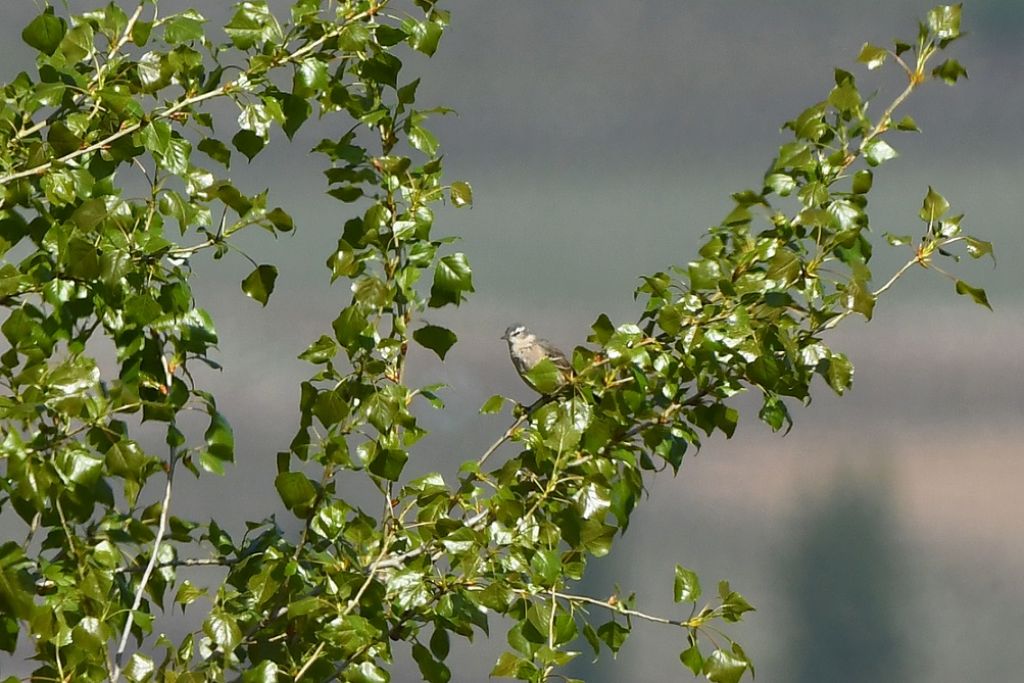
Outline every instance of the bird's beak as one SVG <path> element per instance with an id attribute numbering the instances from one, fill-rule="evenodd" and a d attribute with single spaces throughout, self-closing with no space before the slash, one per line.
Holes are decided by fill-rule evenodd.
<path id="1" fill-rule="evenodd" d="M 500 340 L 503 340 L 507 341 L 508 339 L 508 335 L 506 334 L 504 334 L 499 337 Z"/>

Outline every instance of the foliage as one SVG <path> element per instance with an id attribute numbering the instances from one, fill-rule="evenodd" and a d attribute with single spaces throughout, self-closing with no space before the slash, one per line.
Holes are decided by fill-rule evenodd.
<path id="1" fill-rule="evenodd" d="M 753 607 L 725 581 L 709 601 L 695 573 L 678 565 L 673 588 L 683 616 L 657 617 L 638 610 L 633 596 L 590 597 L 572 592 L 591 558 L 608 554 L 643 496 L 645 474 L 682 465 L 683 456 L 716 431 L 731 437 L 740 415 L 728 399 L 751 388 L 764 397 L 759 417 L 777 431 L 791 424 L 788 400 L 807 401 L 815 374 L 839 394 L 851 386 L 852 364 L 822 341 L 824 333 L 853 312 L 870 318 L 877 298 L 914 265 L 942 272 L 933 261 L 961 245 L 973 258 L 991 254 L 991 244 L 965 235 L 945 198 L 929 188 L 921 210 L 922 238 L 886 236 L 912 253 L 904 268 L 872 290 L 867 204 L 875 168 L 895 156 L 889 132 L 917 129 L 910 117 L 894 121 L 896 107 L 930 77 L 953 83 L 967 72 L 952 59 L 931 68 L 931 60 L 959 36 L 959 6 L 933 9 L 913 43 L 864 47 L 859 60 L 873 70 L 890 58 L 907 74 L 907 88 L 874 120 L 852 74 L 838 69 L 830 95 L 786 124 L 795 138 L 781 147 L 760 189 L 734 194 L 735 208 L 711 232 L 696 261 L 642 278 L 643 313 L 637 325 L 597 318 L 589 346 L 574 349 L 574 378 L 562 391 L 517 411 L 511 427 L 481 457 L 465 462 L 455 483 L 419 470 L 411 447 L 427 434 L 415 417 L 420 404 L 443 408 L 437 386 L 413 387 L 404 382 L 409 343 L 416 342 L 445 358 L 457 341 L 452 331 L 421 321 L 425 309 L 459 305 L 474 290 L 469 260 L 435 232 L 433 207 L 442 200 L 463 208 L 474 201 L 469 183 L 443 181 L 438 141 L 424 124 L 447 110 L 415 108 L 418 80 L 404 81 L 402 60 L 409 50 L 432 56 L 450 18 L 433 0 L 414 0 L 403 17 L 387 0 L 295 0 L 285 21 L 260 0 L 239 3 L 219 43 L 195 10 L 164 16 L 147 0 L 128 13 L 115 4 L 67 18 L 47 7 L 21 33 L 37 54 L 37 74 L 20 73 L 2 89 L 0 171 L 0 299 L 7 350 L 0 357 L 3 477 L 0 481 L 0 514 L 24 520 L 26 539 L 0 544 L 0 648 L 33 647 L 37 680 L 217 681 L 239 672 L 243 681 L 307 680 L 388 681 L 394 640 L 407 643 L 425 681 L 448 682 L 450 636 L 479 637 L 502 615 L 511 649 L 497 660 L 492 676 L 547 681 L 586 644 L 597 654 L 619 652 L 637 618 L 680 628 L 682 665 L 714 682 L 736 682 L 752 666 L 742 648 L 717 631 L 716 622 L 736 622 Z M 254 225 L 276 236 L 296 227 L 284 209 L 271 207 L 268 191 L 249 194 L 229 180 L 230 164 L 256 158 L 279 129 L 289 138 L 313 115 L 341 118 L 343 134 L 318 143 L 330 195 L 352 210 L 326 263 L 331 279 L 351 283 L 352 297 L 325 331 L 299 355 L 312 366 L 300 392 L 298 432 L 277 459 L 276 492 L 303 529 L 294 539 L 270 516 L 236 539 L 218 524 L 181 517 L 171 506 L 176 471 L 223 475 L 234 460 L 234 433 L 213 396 L 196 383 L 190 369 L 212 361 L 218 334 L 190 287 L 189 259 L 208 251 L 216 260 L 238 250 L 231 238 Z M 200 617 L 203 626 L 177 643 L 158 633 L 161 613 L 176 606 Z M 378 512 L 364 510 L 337 494 L 338 481 L 361 477 L 381 495 Z M 278 273 L 273 265 L 255 263 L 241 290 L 262 305 L 272 296 Z M 167 455 L 149 452 L 139 442 L 140 421 L 163 424 Z M 178 576 L 180 569 L 211 565 L 227 572 L 210 590 Z M 522 447 L 494 470 L 486 462 L 509 440 Z M 957 292 L 988 306 L 984 291 L 954 278 Z M 148 191 L 140 198 L 126 195 L 124 180 L 142 178 Z M 105 343 L 116 351 L 112 368 L 96 360 Z M 206 105 L 219 100 L 235 105 L 236 119 Z M 482 412 L 500 412 L 508 401 L 495 396 Z"/>

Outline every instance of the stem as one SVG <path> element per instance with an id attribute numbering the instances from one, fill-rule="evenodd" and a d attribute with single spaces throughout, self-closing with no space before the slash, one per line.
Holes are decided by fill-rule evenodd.
<path id="1" fill-rule="evenodd" d="M 297 683 L 312 665 L 321 655 L 325 646 L 325 642 L 321 641 L 314 652 L 295 675 L 295 680 Z"/>
<path id="2" fill-rule="evenodd" d="M 872 297 L 876 298 L 892 287 L 913 265 L 917 264 L 926 267 L 919 256 L 915 256 L 914 258 L 909 260 L 894 274 L 890 277 L 888 281 L 872 293 Z M 830 319 L 816 331 L 820 332 L 832 329 L 838 325 L 841 321 L 853 313 L 852 309 L 847 309 Z"/>
<path id="3" fill-rule="evenodd" d="M 157 564 L 160 547 L 167 529 L 169 516 L 175 467 L 179 456 L 177 446 L 171 445 L 167 473 L 167 477 L 158 527 L 153 546 L 153 550 L 146 568 L 140 580 L 115 656 L 114 668 L 110 677 L 111 683 L 118 683 L 123 665 L 123 661 L 128 639 L 134 622 L 134 612 L 139 609 L 147 585 Z"/>
<path id="4" fill-rule="evenodd" d="M 502 445 L 511 438 L 516 430 L 525 422 L 529 419 L 536 410 L 557 398 L 557 393 L 543 396 L 526 408 L 525 412 L 516 419 L 513 423 L 498 440 L 491 445 L 477 461 L 477 466 L 482 467 L 489 457 Z"/>
<path id="5" fill-rule="evenodd" d="M 624 607 L 619 601 L 603 600 L 587 596 L 564 593 L 556 591 L 550 591 L 553 597 L 564 600 L 574 605 L 585 604 L 601 607 L 609 611 L 655 623 L 690 629 L 699 625 L 694 619 L 680 620 L 674 620 L 642 612 Z M 514 591 L 526 597 L 534 595 L 528 591 L 520 589 L 514 589 Z"/>

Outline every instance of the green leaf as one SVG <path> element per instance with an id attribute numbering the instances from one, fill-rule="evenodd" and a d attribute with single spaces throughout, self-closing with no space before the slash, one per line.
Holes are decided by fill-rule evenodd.
<path id="1" fill-rule="evenodd" d="M 314 364 L 321 364 L 327 362 L 337 354 L 337 345 L 334 339 L 322 334 L 319 339 L 311 344 L 307 349 L 300 354 L 298 358 Z"/>
<path id="2" fill-rule="evenodd" d="M 703 672 L 707 679 L 713 683 L 738 683 L 749 666 L 747 661 L 721 649 L 715 649 L 704 661 Z"/>
<path id="3" fill-rule="evenodd" d="M 53 55 L 63 39 L 68 25 L 63 18 L 55 16 L 53 7 L 47 7 L 43 13 L 37 16 L 26 26 L 21 35 L 23 41 L 31 47 L 47 55 Z"/>
<path id="4" fill-rule="evenodd" d="M 791 428 L 793 423 L 786 405 L 782 399 L 777 396 L 765 394 L 762 406 L 759 412 L 759 418 L 771 427 L 772 431 L 779 431 L 785 423 Z"/>
<path id="5" fill-rule="evenodd" d="M 886 49 L 868 43 L 864 43 L 857 59 L 861 63 L 865 64 L 870 71 L 878 68 L 883 65 L 888 53 Z"/>
<path id="6" fill-rule="evenodd" d="M 855 194 L 865 194 L 870 191 L 873 183 L 873 173 L 868 169 L 863 169 L 856 172 L 853 177 L 852 186 L 852 192 Z"/>
<path id="7" fill-rule="evenodd" d="M 475 291 L 472 282 L 472 273 L 466 257 L 463 253 L 457 253 L 441 258 L 436 267 L 428 305 L 435 308 L 451 304 L 458 306 L 464 299 L 464 293 Z"/>
<path id="8" fill-rule="evenodd" d="M 201 464 L 208 470 L 220 475 L 224 475 L 223 463 L 230 463 L 234 461 L 234 442 L 233 431 L 229 423 L 221 414 L 211 407 L 210 412 L 211 421 L 204 435 L 206 448 L 201 454 Z"/>
<path id="9" fill-rule="evenodd" d="M 691 570 L 683 567 L 677 564 L 675 567 L 674 590 L 674 601 L 678 603 L 681 602 L 696 602 L 700 597 L 702 592 L 697 574 Z"/>
<path id="10" fill-rule="evenodd" d="M 278 273 L 277 267 L 268 264 L 260 265 L 247 276 L 241 283 L 242 290 L 250 297 L 265 306 L 274 288 Z"/>
<path id="11" fill-rule="evenodd" d="M 186 580 L 181 583 L 175 595 L 174 603 L 181 605 L 183 609 L 201 597 L 205 596 L 208 592 L 208 588 L 201 588 L 194 586 L 190 581 Z"/>
<path id="12" fill-rule="evenodd" d="M 922 208 L 919 213 L 921 220 L 930 224 L 942 218 L 948 211 L 950 207 L 949 203 L 944 197 L 929 186 L 928 192 L 923 202 Z"/>
<path id="13" fill-rule="evenodd" d="M 203 24 L 205 20 L 196 10 L 188 10 L 185 12 L 170 16 L 163 20 L 165 42 L 171 45 L 175 45 L 196 40 L 201 40 L 204 36 Z"/>
<path id="14" fill-rule="evenodd" d="M 314 484 L 303 474 L 299 472 L 284 472 L 277 475 L 275 479 L 275 487 L 285 506 L 299 517 L 304 517 L 315 502 L 317 495 L 317 490 Z"/>
<path id="15" fill-rule="evenodd" d="M 871 166 L 877 166 L 897 156 L 897 152 L 884 140 L 874 139 L 867 143 L 863 151 L 868 164 Z"/>
<path id="16" fill-rule="evenodd" d="M 278 683 L 279 679 L 279 670 L 277 665 L 274 661 L 268 660 L 264 660 L 253 668 L 243 671 L 241 678 L 242 683 Z M 178 678 L 178 681 L 182 681 L 183 676 Z"/>
<path id="17" fill-rule="evenodd" d="M 784 197 L 789 196 L 796 187 L 796 181 L 792 176 L 782 173 L 771 173 L 765 179 L 765 185 L 770 188 L 779 195 Z"/>
<path id="18" fill-rule="evenodd" d="M 955 290 L 957 294 L 969 296 L 977 303 L 991 310 L 993 310 L 988 300 L 987 295 L 984 289 L 974 287 L 970 285 L 962 280 L 957 279 L 955 285 Z"/>
<path id="19" fill-rule="evenodd" d="M 848 360 L 846 356 L 840 353 L 836 353 L 829 357 L 827 371 L 825 376 L 829 385 L 836 393 L 841 395 L 852 385 L 854 369 L 852 363 Z"/>
<path id="20" fill-rule="evenodd" d="M 241 641 L 242 634 L 235 618 L 220 608 L 215 608 L 203 624 L 203 631 L 210 637 L 212 641 L 220 647 L 224 653 L 230 653 Z"/>
<path id="21" fill-rule="evenodd" d="M 329 83 L 328 67 L 325 62 L 313 57 L 308 57 L 296 66 L 293 81 L 293 94 L 302 97 L 308 97 L 324 89 Z"/>
<path id="22" fill-rule="evenodd" d="M 417 664 L 424 681 L 428 683 L 448 683 L 451 678 L 451 672 L 445 664 L 434 659 L 431 653 L 427 648 L 417 642 L 412 649 L 412 655 Z"/>
<path id="23" fill-rule="evenodd" d="M 844 81 L 833 89 L 829 95 L 828 100 L 831 105 L 837 110 L 842 113 L 859 111 L 862 101 L 861 95 L 850 79 Z"/>
<path id="24" fill-rule="evenodd" d="M 125 677 L 130 681 L 145 681 L 149 680 L 155 668 L 154 662 L 148 657 L 140 653 L 134 653 L 131 657 L 127 665 L 124 670 Z"/>
<path id="25" fill-rule="evenodd" d="M 544 358 L 532 368 L 524 374 L 524 379 L 537 391 L 542 394 L 547 395 L 554 393 L 565 384 L 566 378 L 561 369 L 549 358 Z"/>
<path id="26" fill-rule="evenodd" d="M 906 115 L 895 124 L 897 129 L 903 131 L 918 132 L 920 130 L 912 116 Z"/>
<path id="27" fill-rule="evenodd" d="M 347 683 L 390 683 L 390 676 L 388 672 L 378 666 L 371 661 L 365 661 L 357 665 L 353 665 L 346 668 L 344 679 Z"/>
<path id="28" fill-rule="evenodd" d="M 485 401 L 479 411 L 482 414 L 496 414 L 500 412 L 505 402 L 512 400 L 500 395 L 493 395 Z"/>
<path id="29" fill-rule="evenodd" d="M 278 207 L 273 209 L 266 214 L 266 217 L 277 231 L 284 232 L 289 232 L 294 230 L 294 222 L 291 216 L 282 209 Z"/>
<path id="30" fill-rule="evenodd" d="M 544 587 L 549 587 L 554 585 L 558 580 L 562 572 L 562 566 L 558 552 L 554 550 L 543 549 L 536 552 L 530 562 L 530 567 L 534 583 Z"/>
<path id="31" fill-rule="evenodd" d="M 971 257 L 977 259 L 987 255 L 991 256 L 994 263 L 995 259 L 992 243 L 987 241 L 981 240 L 971 237 L 965 237 L 967 252 Z"/>
<path id="32" fill-rule="evenodd" d="M 214 138 L 205 138 L 199 142 L 198 147 L 200 151 L 206 154 L 212 159 L 222 164 L 226 168 L 230 167 L 231 152 L 223 142 Z"/>
<path id="33" fill-rule="evenodd" d="M 928 27 L 932 33 L 941 39 L 946 40 L 956 39 L 960 34 L 961 12 L 962 4 L 956 5 L 940 5 L 929 11 L 927 17 Z"/>
<path id="34" fill-rule="evenodd" d="M 413 332 L 413 339 L 422 346 L 433 351 L 443 360 L 448 350 L 456 343 L 457 339 L 456 335 L 451 331 L 444 327 L 433 325 L 427 325 Z"/>
<path id="35" fill-rule="evenodd" d="M 699 675 L 703 672 L 704 661 L 703 657 L 696 643 L 694 643 L 680 654 L 680 659 L 685 666 L 692 671 L 695 676 Z"/>
<path id="36" fill-rule="evenodd" d="M 630 629 L 614 621 L 609 621 L 598 628 L 597 634 L 601 641 L 605 643 L 613 653 L 617 653 L 621 648 L 630 634 Z"/>
<path id="37" fill-rule="evenodd" d="M 282 30 L 277 20 L 270 11 L 265 0 L 250 0 L 240 4 L 225 29 L 235 46 L 242 50 L 247 50 L 262 42 L 280 43 L 284 40 Z"/>
<path id="38" fill-rule="evenodd" d="M 420 22 L 415 22 L 411 28 L 408 40 L 410 46 L 428 56 L 432 56 L 436 50 L 443 31 L 442 26 L 431 20 Z"/>
<path id="39" fill-rule="evenodd" d="M 401 475 L 404 466 L 408 460 L 408 453 L 403 450 L 395 449 L 379 449 L 376 455 L 370 463 L 367 469 L 372 473 L 388 481 L 397 481 Z"/>
<path id="40" fill-rule="evenodd" d="M 467 182 L 457 181 L 452 183 L 450 190 L 450 194 L 453 205 L 459 208 L 472 205 L 473 201 L 473 195 L 471 186 Z"/>
<path id="41" fill-rule="evenodd" d="M 265 139 L 255 132 L 247 129 L 240 129 L 232 138 L 232 144 L 251 162 L 254 157 L 263 149 L 266 144 Z"/>
<path id="42" fill-rule="evenodd" d="M 967 70 L 957 60 L 949 59 L 936 66 L 932 71 L 932 76 L 938 78 L 950 85 L 955 84 L 961 77 L 967 78 Z"/>

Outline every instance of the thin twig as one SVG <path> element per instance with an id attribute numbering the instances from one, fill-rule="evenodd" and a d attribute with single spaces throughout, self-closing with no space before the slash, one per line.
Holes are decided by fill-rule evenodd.
<path id="1" fill-rule="evenodd" d="M 111 674 L 111 683 L 118 683 L 123 664 L 124 654 L 134 621 L 134 612 L 139 609 L 147 585 L 157 564 L 157 560 L 162 542 L 167 529 L 170 512 L 170 506 L 175 468 L 179 454 L 177 446 L 171 444 L 167 472 L 167 478 L 156 536 L 154 540 L 152 553 L 146 568 L 140 580 L 115 656 L 114 668 Z"/>
<path id="2" fill-rule="evenodd" d="M 674 620 L 649 614 L 624 607 L 619 601 L 603 600 L 591 597 L 552 591 L 551 595 L 572 603 L 598 606 L 610 611 L 651 622 L 686 628 L 691 628 L 697 625 L 693 620 Z M 527 596 L 532 595 L 526 590 L 517 590 L 515 591 Z"/>
<path id="3" fill-rule="evenodd" d="M 294 679 L 297 683 L 312 665 L 321 655 L 325 646 L 325 641 L 321 641 L 314 652 L 296 674 Z"/>
<path id="4" fill-rule="evenodd" d="M 887 282 L 872 293 L 872 297 L 876 298 L 892 287 L 910 268 L 916 264 L 926 268 L 919 255 L 907 261 Z M 848 308 L 843 311 L 829 320 L 818 329 L 819 332 L 829 330 L 835 327 L 844 319 L 854 312 L 852 308 Z"/>
<path id="5" fill-rule="evenodd" d="M 555 399 L 559 392 L 543 396 L 526 408 L 522 415 L 520 415 L 496 442 L 491 445 L 477 461 L 477 466 L 482 467 L 489 457 L 502 445 L 511 438 L 517 429 L 532 416 L 535 411 Z"/>

